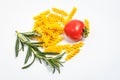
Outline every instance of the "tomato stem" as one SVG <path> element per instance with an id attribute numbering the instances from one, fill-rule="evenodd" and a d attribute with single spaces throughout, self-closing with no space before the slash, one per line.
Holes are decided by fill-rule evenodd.
<path id="1" fill-rule="evenodd" d="M 88 37 L 89 31 L 86 27 L 83 29 L 82 37 L 83 35 L 83 39 L 84 38 Z"/>

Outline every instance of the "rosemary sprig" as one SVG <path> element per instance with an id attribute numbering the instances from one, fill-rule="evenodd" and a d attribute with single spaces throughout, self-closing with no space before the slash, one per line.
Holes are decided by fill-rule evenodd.
<path id="1" fill-rule="evenodd" d="M 32 37 L 37 36 L 42 36 L 42 35 L 35 32 L 36 31 L 30 32 L 21 33 L 17 31 L 16 30 L 17 37 L 16 41 L 15 48 L 16 57 L 18 57 L 19 53 L 19 51 L 22 51 L 20 50 L 24 51 L 25 44 L 28 48 L 27 53 L 25 59 L 24 64 L 27 64 L 28 61 L 31 57 L 32 56 L 34 57 L 32 62 L 29 64 L 21 68 L 24 69 L 25 69 L 29 67 L 34 63 L 35 59 L 38 59 L 40 62 L 41 64 L 43 60 L 49 67 L 50 67 L 54 74 L 55 70 L 57 70 L 60 74 L 60 67 L 64 65 L 61 64 L 64 62 L 61 62 L 61 59 L 64 54 L 64 53 L 58 55 L 58 53 L 52 52 L 41 52 L 39 49 L 39 47 L 42 47 L 39 45 L 45 43 L 43 42 L 32 42 Z M 56 55 L 53 57 L 48 57 L 48 55 Z"/>

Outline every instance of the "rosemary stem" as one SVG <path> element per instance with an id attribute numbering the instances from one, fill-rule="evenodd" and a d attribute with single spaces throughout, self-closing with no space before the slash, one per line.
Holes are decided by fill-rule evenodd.
<path id="1" fill-rule="evenodd" d="M 33 53 L 37 56 L 35 57 L 41 58 L 39 59 L 44 59 L 44 57 L 38 55 L 38 53 L 32 48 Z"/>

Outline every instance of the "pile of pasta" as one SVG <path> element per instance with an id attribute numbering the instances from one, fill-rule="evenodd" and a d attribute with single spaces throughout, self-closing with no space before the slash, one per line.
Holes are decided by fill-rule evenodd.
<path id="1" fill-rule="evenodd" d="M 62 34 L 64 34 L 64 30 L 63 30 L 66 23 L 70 21 L 73 17 L 75 13 L 77 10 L 76 6 L 75 8 L 74 6 L 70 13 L 68 13 L 63 10 L 56 8 L 52 8 L 52 10 L 47 10 L 43 12 L 42 12 L 36 16 L 34 18 L 34 22 L 35 20 L 34 24 L 33 31 L 35 31 L 43 35 L 41 36 L 43 37 L 35 37 L 38 41 L 43 42 L 45 43 L 41 44 L 42 48 L 43 46 L 44 52 L 55 52 L 60 53 L 64 50 L 67 56 L 66 56 L 65 60 L 67 61 L 69 60 L 78 53 L 79 53 L 80 49 L 84 44 L 82 41 L 77 42 L 73 44 L 67 44 L 61 45 L 57 43 L 62 42 L 60 41 L 64 40 L 64 38 Z M 87 28 L 88 26 L 89 28 L 88 20 L 85 20 L 84 22 Z"/>

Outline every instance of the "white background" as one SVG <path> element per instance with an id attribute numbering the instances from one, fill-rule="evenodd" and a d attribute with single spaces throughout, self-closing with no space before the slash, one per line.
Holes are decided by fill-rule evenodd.
<path id="1" fill-rule="evenodd" d="M 118 0 L 0 0 L 0 80 L 120 80 L 120 1 Z M 33 17 L 41 12 L 51 8 L 54 7 L 65 10 L 65 11 L 70 12 L 71 10 L 74 6 L 78 8 L 78 9 L 74 17 L 74 19 L 78 19 L 83 20 L 86 18 L 90 20 L 91 30 L 91 32 L 89 36 L 85 41 L 85 45 L 81 50 L 81 52 L 72 59 L 64 64 L 64 67 L 61 68 L 61 74 L 57 73 L 53 74 L 47 69 L 45 65 L 40 65 L 38 61 L 37 61 L 29 68 L 25 70 L 20 69 L 23 65 L 25 54 L 26 53 L 21 53 L 18 58 L 15 58 L 14 46 L 15 44 L 16 37 L 15 30 L 22 31 L 22 32 L 26 31 L 30 31 L 33 26 Z"/>

